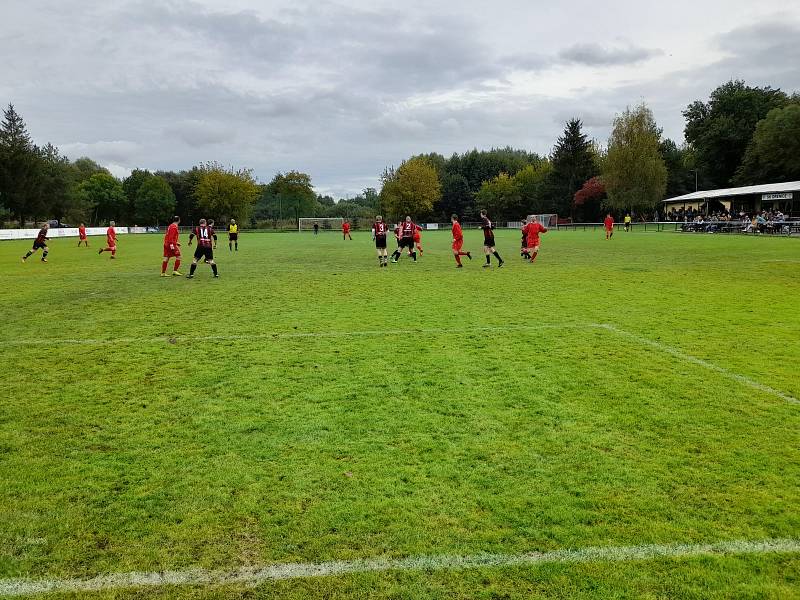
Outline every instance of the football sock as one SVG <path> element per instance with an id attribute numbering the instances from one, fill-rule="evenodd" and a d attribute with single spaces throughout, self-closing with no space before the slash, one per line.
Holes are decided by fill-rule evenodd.
<path id="1" fill-rule="evenodd" d="M 238 240 L 235 244 L 235 251 L 238 251 Z"/>
<path id="2" fill-rule="evenodd" d="M 196 269 L 196 263 L 192 263 L 190 267 L 190 275 L 193 275 Z"/>
<path id="3" fill-rule="evenodd" d="M 463 264 L 461 263 L 460 254 L 456 254 L 455 257 L 455 259 L 458 265 L 459 265 Z"/>
<path id="4" fill-rule="evenodd" d="M 168 265 L 168 261 L 162 261 L 162 265 L 161 270 L 162 273 L 165 273 Z"/>
<path id="5" fill-rule="evenodd" d="M 43 260 L 47 258 L 49 251 L 44 249 L 42 257 Z"/>
<path id="6" fill-rule="evenodd" d="M 213 264 L 212 262 L 211 267 L 214 275 L 217 275 L 218 273 L 217 266 L 214 262 Z"/>
<path id="7" fill-rule="evenodd" d="M 32 255 L 33 253 L 32 251 L 28 251 L 24 257 L 22 258 L 26 259 Z"/>
<path id="8" fill-rule="evenodd" d="M 533 262 L 536 258 L 538 254 L 538 252 L 534 252 L 530 257 L 531 262 Z"/>
<path id="9" fill-rule="evenodd" d="M 500 262 L 502 262 L 502 259 L 497 251 L 494 251 L 493 254 L 497 259 Z"/>
<path id="10" fill-rule="evenodd" d="M 490 254 L 486 254 L 485 256 L 486 260 L 486 264 L 490 264 Z"/>
<path id="11" fill-rule="evenodd" d="M 174 263 L 174 271 L 178 271 L 181 261 L 178 259 L 176 259 Z"/>
<path id="12" fill-rule="evenodd" d="M 412 250 L 411 255 L 412 259 L 416 262 L 417 258 L 416 252 L 413 252 Z"/>

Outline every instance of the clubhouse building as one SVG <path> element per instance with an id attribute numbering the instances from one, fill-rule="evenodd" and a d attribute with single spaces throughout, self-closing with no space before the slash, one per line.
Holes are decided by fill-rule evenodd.
<path id="1" fill-rule="evenodd" d="M 725 210 L 734 215 L 742 211 L 749 215 L 765 210 L 770 211 L 780 210 L 788 216 L 800 214 L 800 181 L 701 191 L 667 199 L 663 201 L 664 211 L 668 213 L 672 210 L 688 209 L 699 210 L 707 214 Z"/>

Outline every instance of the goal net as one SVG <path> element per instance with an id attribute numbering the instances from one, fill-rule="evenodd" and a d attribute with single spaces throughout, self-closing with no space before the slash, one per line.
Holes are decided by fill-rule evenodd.
<path id="1" fill-rule="evenodd" d="M 342 226 L 344 219 L 340 217 L 338 218 L 299 218 L 298 223 L 298 229 L 300 232 L 307 231 L 314 231 L 315 227 L 314 226 L 316 223 L 318 231 L 322 232 L 329 231 L 334 231 L 341 232 Z"/>
<path id="2" fill-rule="evenodd" d="M 558 221 L 556 214 L 538 214 L 534 215 L 528 215 L 528 219 L 535 217 L 537 217 L 539 222 L 546 228 L 555 227 Z"/>

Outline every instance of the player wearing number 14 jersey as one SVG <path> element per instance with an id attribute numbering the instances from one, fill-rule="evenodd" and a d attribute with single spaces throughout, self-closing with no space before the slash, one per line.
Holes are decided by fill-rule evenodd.
<path id="1" fill-rule="evenodd" d="M 218 277 L 218 270 L 213 255 L 213 249 L 216 245 L 217 237 L 215 232 L 212 227 L 208 226 L 205 219 L 200 219 L 199 224 L 190 234 L 188 245 L 191 246 L 193 238 L 197 237 L 197 247 L 194 254 L 189 273 L 186 278 L 193 278 L 198 261 L 202 258 L 211 266 L 214 278 Z"/>

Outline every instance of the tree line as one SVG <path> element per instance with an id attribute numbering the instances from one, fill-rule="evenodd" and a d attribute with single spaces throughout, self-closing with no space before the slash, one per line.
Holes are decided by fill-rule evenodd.
<path id="1" fill-rule="evenodd" d="M 145 225 L 163 224 L 175 213 L 188 224 L 202 216 L 230 219 L 254 226 L 286 226 L 302 217 L 343 217 L 351 220 L 370 219 L 379 212 L 391 218 L 411 213 L 419 220 L 447 221 L 452 212 L 472 221 L 484 207 L 498 220 L 517 220 L 530 213 L 553 213 L 579 220 L 597 220 L 605 211 L 653 214 L 663 199 L 701 189 L 800 180 L 800 96 L 769 87 L 751 87 L 740 81 L 730 81 L 713 90 L 708 100 L 695 100 L 682 113 L 686 121 L 682 144 L 663 137 L 650 109 L 644 104 L 628 108 L 614 119 L 612 133 L 605 147 L 588 138 L 579 119 L 569 120 L 548 157 L 509 147 L 455 153 L 448 157 L 435 153 L 415 155 L 382 173 L 380 190 L 367 188 L 352 198 L 339 199 L 315 193 L 310 175 L 295 170 L 276 174 L 269 183 L 259 185 L 250 169 L 235 169 L 212 161 L 181 171 L 150 171 L 137 169 L 121 181 L 87 156 L 70 162 L 54 145 L 35 146 L 21 116 L 9 104 L 0 127 L 0 220 L 21 225 L 31 220 L 55 219 L 61 222 L 97 224 L 113 219 L 121 223 Z"/>

